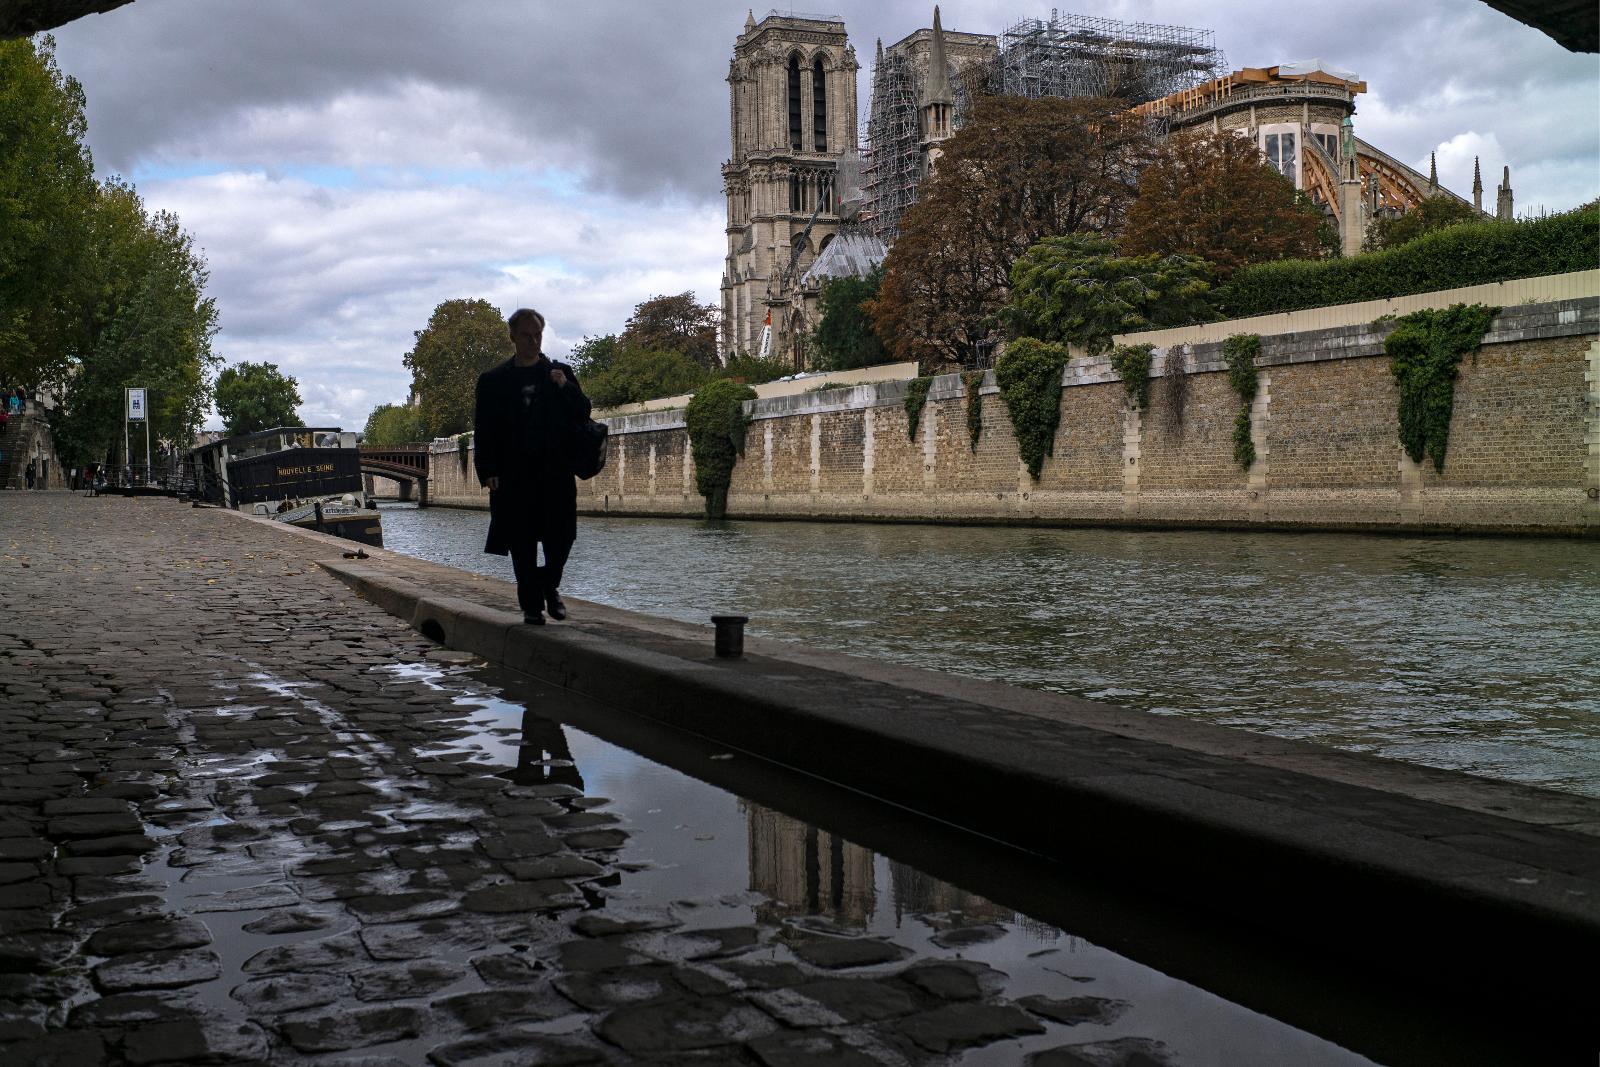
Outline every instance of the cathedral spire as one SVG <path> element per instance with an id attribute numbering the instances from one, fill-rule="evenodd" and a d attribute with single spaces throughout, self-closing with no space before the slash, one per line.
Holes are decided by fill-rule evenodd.
<path id="1" fill-rule="evenodd" d="M 1430 152 L 1429 191 L 1434 193 L 1438 188 L 1438 177 L 1435 152 Z"/>
<path id="2" fill-rule="evenodd" d="M 950 82 L 939 8 L 936 4 L 934 11 L 932 35 L 930 47 L 928 73 L 920 105 L 925 108 L 931 105 L 953 105 L 955 101 Z"/>
<path id="3" fill-rule="evenodd" d="M 1482 185 L 1479 157 L 1475 156 L 1474 163 L 1474 173 L 1472 190 L 1474 207 L 1478 212 L 1482 213 L 1483 183 Z"/>
<path id="4" fill-rule="evenodd" d="M 1497 191 L 1497 198 L 1496 219 L 1503 221 L 1511 221 L 1514 217 L 1514 203 L 1509 174 L 1509 165 L 1505 165 L 1503 173 L 1503 180 Z"/>
<path id="5" fill-rule="evenodd" d="M 747 9 L 747 18 L 744 27 L 745 32 L 747 33 L 754 29 L 756 25 L 753 15 L 753 9 Z"/>

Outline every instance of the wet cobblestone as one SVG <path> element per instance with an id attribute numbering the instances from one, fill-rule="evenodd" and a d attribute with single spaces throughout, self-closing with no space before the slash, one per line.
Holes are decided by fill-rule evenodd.
<path id="1" fill-rule="evenodd" d="M 1169 1059 L 1159 1042 L 1074 1042 L 1073 1025 L 1116 1015 L 1118 1003 L 1089 997 L 1004 1001 L 1000 971 L 972 961 L 916 959 L 906 947 L 844 928 L 769 921 L 705 930 L 688 921 L 697 901 L 646 908 L 610 896 L 631 872 L 617 857 L 630 832 L 601 798 L 562 783 L 529 783 L 472 746 L 453 695 L 393 669 L 396 664 L 460 663 L 306 562 L 307 542 L 223 515 L 158 500 L 88 499 L 42 492 L 0 501 L 0 882 L 0 1062 L 22 1064 L 517 1064 L 536 1063 L 923 1064 L 1019 1035 L 1060 1032 L 1062 1047 L 1037 1063 L 1160 1064 Z M 951 956 L 988 938 L 981 925 L 947 931 Z"/>

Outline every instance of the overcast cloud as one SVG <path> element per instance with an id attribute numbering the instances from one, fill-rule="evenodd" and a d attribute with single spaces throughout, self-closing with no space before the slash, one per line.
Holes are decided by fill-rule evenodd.
<path id="1" fill-rule="evenodd" d="M 618 331 L 634 304 L 651 295 L 694 289 L 704 303 L 717 303 L 724 240 L 719 168 L 728 152 L 726 68 L 747 7 L 717 2 L 544 2 L 385 0 L 143 0 L 57 30 L 59 63 L 85 85 L 96 171 L 131 176 L 151 206 L 175 210 L 207 254 L 222 322 L 215 349 L 229 361 L 270 360 L 300 380 L 306 422 L 359 428 L 375 403 L 403 401 L 410 380 L 400 361 L 437 302 L 481 296 L 502 309 L 537 305 L 549 318 L 548 349 L 560 356 L 584 336 Z M 1404 5 L 1357 0 L 1315 14 L 1267 0 L 1225 5 L 1127 0 L 1094 6 L 1097 16 L 1210 27 L 1234 68 L 1318 57 L 1367 79 L 1355 121 L 1362 137 L 1422 168 L 1437 150 L 1442 181 L 1468 195 L 1474 154 L 1481 155 L 1490 204 L 1503 165 L 1509 162 L 1519 211 L 1566 209 L 1600 195 L 1600 59 L 1566 52 L 1549 39 L 1473 0 L 1432 0 Z M 866 110 L 874 38 L 891 42 L 931 22 L 931 3 L 844 1 L 831 9 L 844 17 L 861 65 L 860 108 Z M 944 3 L 947 29 L 994 33 L 1022 16 L 1048 16 L 1048 3 Z"/>

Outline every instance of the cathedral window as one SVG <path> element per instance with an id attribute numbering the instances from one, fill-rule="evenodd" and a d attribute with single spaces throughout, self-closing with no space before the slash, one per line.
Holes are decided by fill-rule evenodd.
<path id="1" fill-rule="evenodd" d="M 791 173 L 789 181 L 790 183 L 790 211 L 798 211 L 801 209 L 801 193 L 800 178 L 797 173 Z"/>
<path id="2" fill-rule="evenodd" d="M 802 114 L 800 64 L 799 55 L 791 55 L 788 66 L 788 118 L 791 150 L 798 151 L 803 150 L 802 133 Z"/>
<path id="3" fill-rule="evenodd" d="M 821 56 L 814 61 L 812 87 L 814 115 L 814 134 L 815 150 L 820 153 L 827 151 L 827 119 L 826 76 Z"/>

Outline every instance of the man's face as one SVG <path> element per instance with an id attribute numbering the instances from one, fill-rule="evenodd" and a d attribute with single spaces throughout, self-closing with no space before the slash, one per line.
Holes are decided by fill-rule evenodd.
<path id="1" fill-rule="evenodd" d="M 535 319 L 528 318 L 519 322 L 512 331 L 512 339 L 519 351 L 528 352 L 539 352 L 542 340 L 542 330 Z"/>

